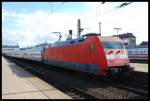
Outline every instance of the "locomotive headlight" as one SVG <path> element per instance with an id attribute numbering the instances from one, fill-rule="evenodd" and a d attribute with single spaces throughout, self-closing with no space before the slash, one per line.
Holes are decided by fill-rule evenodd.
<path id="1" fill-rule="evenodd" d="M 114 59 L 116 57 L 113 55 L 106 54 L 106 58 L 109 59 Z"/>
<path id="2" fill-rule="evenodd" d="M 122 53 L 121 58 L 128 58 L 128 55 L 127 54 L 123 54 Z"/>

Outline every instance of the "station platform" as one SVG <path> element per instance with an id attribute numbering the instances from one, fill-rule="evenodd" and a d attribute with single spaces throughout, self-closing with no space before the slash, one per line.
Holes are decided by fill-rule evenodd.
<path id="1" fill-rule="evenodd" d="M 148 64 L 136 63 L 130 63 L 130 66 L 135 68 L 133 69 L 136 71 L 144 72 L 148 72 Z"/>
<path id="2" fill-rule="evenodd" d="M 44 81 L 32 74 L 26 71 L 3 57 L 2 58 L 2 99 L 72 99 L 71 97 L 67 95 L 62 92 Z"/>

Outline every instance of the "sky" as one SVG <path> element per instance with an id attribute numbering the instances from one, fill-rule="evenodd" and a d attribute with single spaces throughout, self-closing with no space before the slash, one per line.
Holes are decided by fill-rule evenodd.
<path id="1" fill-rule="evenodd" d="M 33 46 L 45 42 L 52 43 L 58 40 L 58 36 L 51 32 L 61 32 L 63 36 L 61 40 L 65 40 L 65 39 L 68 34 L 69 30 L 73 30 L 73 38 L 76 38 L 77 32 L 77 20 L 80 19 L 81 21 L 81 27 L 85 29 L 84 30 L 81 35 L 83 35 L 90 32 L 94 32 L 99 33 L 99 27 L 98 23 L 101 22 L 101 32 L 102 36 L 110 36 L 115 35 L 117 34 L 116 30 L 113 29 L 116 27 L 122 28 L 119 30 L 119 34 L 130 32 L 134 34 L 136 37 L 136 43 L 139 44 L 143 41 L 148 41 L 148 2 L 133 2 L 130 4 L 122 8 L 117 9 L 114 7 L 116 7 L 123 3 L 124 2 L 107 2 L 103 4 L 100 2 L 2 2 L 2 44 L 5 45 L 15 45 L 18 43 L 20 47 L 24 47 Z"/>

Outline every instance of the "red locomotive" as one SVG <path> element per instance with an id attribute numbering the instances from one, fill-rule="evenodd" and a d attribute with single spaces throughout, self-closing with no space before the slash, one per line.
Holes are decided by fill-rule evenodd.
<path id="1" fill-rule="evenodd" d="M 98 34 L 88 33 L 90 34 L 83 35 L 82 38 L 79 38 L 65 41 L 57 42 L 45 49 L 44 54 L 44 63 L 47 64 L 53 65 L 66 68 L 69 69 L 77 70 L 78 71 L 82 71 L 97 75 L 104 76 L 108 74 L 122 72 L 120 73 L 127 72 L 133 70 L 130 66 L 129 63 L 128 55 L 126 50 L 120 39 L 116 37 L 102 37 Z"/>

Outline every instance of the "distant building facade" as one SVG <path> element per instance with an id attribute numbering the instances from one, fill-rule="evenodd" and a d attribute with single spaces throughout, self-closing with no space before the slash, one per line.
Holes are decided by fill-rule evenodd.
<path id="1" fill-rule="evenodd" d="M 5 55 L 3 54 L 7 53 L 19 50 L 19 46 L 17 45 L 13 46 L 7 45 L 2 45 L 2 54 Z"/>
<path id="2" fill-rule="evenodd" d="M 143 41 L 140 43 L 141 44 L 137 46 L 140 48 L 148 48 L 148 41 Z"/>
<path id="3" fill-rule="evenodd" d="M 136 42 L 136 37 L 132 34 L 134 33 L 123 33 L 125 34 L 114 35 L 112 36 L 119 37 L 121 39 L 124 44 L 126 48 L 136 48 L 137 47 Z"/>

